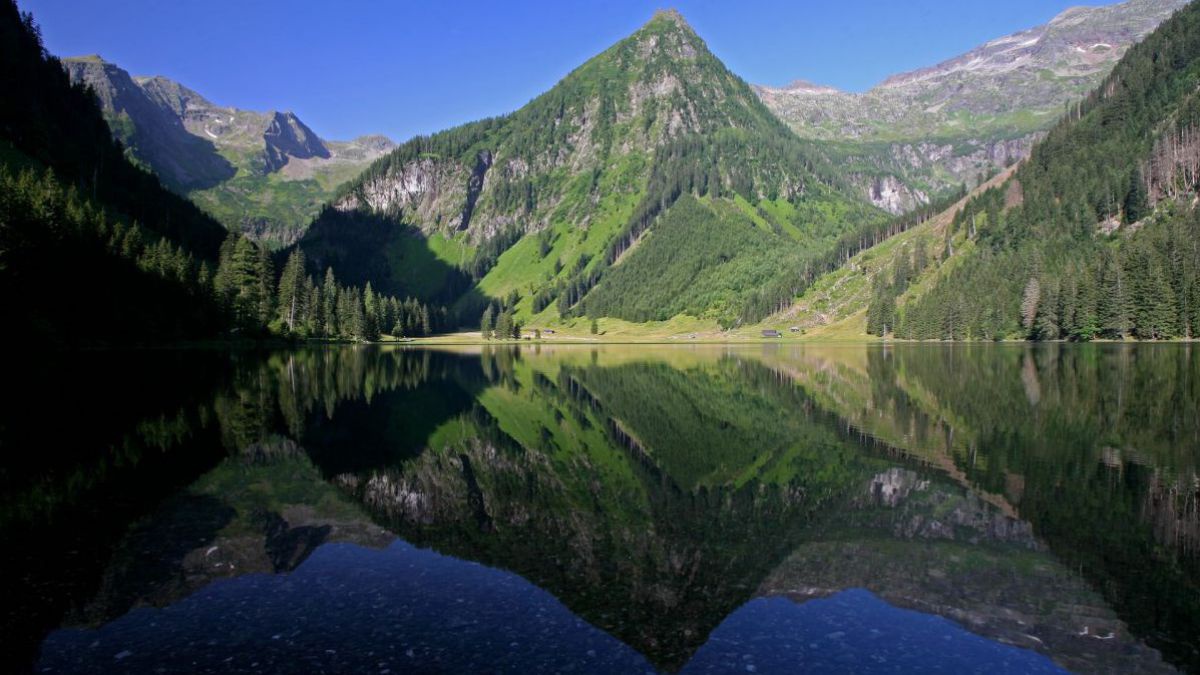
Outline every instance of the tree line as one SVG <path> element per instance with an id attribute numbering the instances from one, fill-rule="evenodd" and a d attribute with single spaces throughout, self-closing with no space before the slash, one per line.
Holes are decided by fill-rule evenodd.
<path id="1" fill-rule="evenodd" d="M 427 336 L 448 325 L 446 307 L 428 305 L 411 298 L 401 299 L 376 293 L 369 281 L 362 287 L 339 284 L 332 268 L 328 266 L 320 281 L 306 273 L 306 254 L 298 248 L 290 252 L 277 280 L 272 259 L 266 250 L 238 233 L 231 233 L 222 246 L 211 289 L 235 330 L 251 334 L 276 334 L 308 338 L 346 339 L 376 341 L 384 334 L 400 337 Z"/>

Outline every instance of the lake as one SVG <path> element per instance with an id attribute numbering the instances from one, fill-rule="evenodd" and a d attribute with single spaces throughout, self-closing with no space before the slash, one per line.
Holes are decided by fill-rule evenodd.
<path id="1" fill-rule="evenodd" d="M 270 352 L 201 350 L 13 356 L 7 380 L 13 396 L 0 418 L 0 527 L 4 544 L 3 628 L 6 672 L 686 672 L 1200 672 L 1200 345 L 763 345 L 730 346 L 331 347 Z"/>

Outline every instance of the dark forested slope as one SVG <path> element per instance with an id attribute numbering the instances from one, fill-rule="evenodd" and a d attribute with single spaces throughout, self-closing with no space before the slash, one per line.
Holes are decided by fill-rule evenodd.
<path id="1" fill-rule="evenodd" d="M 0 304 L 6 312 L 5 339 L 35 343 L 69 344 L 169 339 L 213 334 L 223 325 L 214 300 L 202 290 L 208 270 L 203 262 L 214 261 L 226 231 L 187 201 L 164 190 L 154 176 L 128 163 L 120 145 L 114 142 L 90 91 L 71 84 L 59 61 L 45 52 L 32 17 L 20 14 L 13 1 L 0 2 L 0 88 L 9 93 L 0 100 Z"/>

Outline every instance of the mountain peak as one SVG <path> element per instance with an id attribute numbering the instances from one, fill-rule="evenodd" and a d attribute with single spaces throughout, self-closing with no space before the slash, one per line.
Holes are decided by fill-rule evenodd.
<path id="1" fill-rule="evenodd" d="M 655 11 L 647 25 L 657 23 L 669 23 L 680 29 L 692 31 L 690 26 L 679 11 L 673 8 L 664 8 Z"/>
<path id="2" fill-rule="evenodd" d="M 98 54 L 91 54 L 89 55 L 84 55 L 72 57 L 68 57 L 61 59 L 65 62 L 72 63 L 81 63 L 106 64 L 108 63 Z"/>
<path id="3" fill-rule="evenodd" d="M 676 39 L 681 43 L 687 43 L 700 40 L 698 35 L 685 19 L 680 12 L 674 9 L 658 9 L 643 26 L 630 37 L 636 40 L 644 40 L 647 36 L 656 37 L 665 37 L 669 39 Z"/>
<path id="4" fill-rule="evenodd" d="M 781 87 L 767 87 L 767 89 L 772 89 L 778 91 L 799 94 L 833 94 L 844 93 L 839 89 L 832 86 L 815 83 L 804 79 L 796 79 L 791 82 Z"/>

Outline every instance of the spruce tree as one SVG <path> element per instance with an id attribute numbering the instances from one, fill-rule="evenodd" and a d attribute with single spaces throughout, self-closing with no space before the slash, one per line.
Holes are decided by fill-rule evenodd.
<path id="1" fill-rule="evenodd" d="M 1032 334 L 1035 339 L 1042 340 L 1055 340 L 1059 338 L 1060 327 L 1059 304 L 1059 289 L 1052 283 L 1048 283 L 1042 290 L 1041 301 L 1038 306 Z"/>
<path id="2" fill-rule="evenodd" d="M 1100 276 L 1100 289 L 1097 306 L 1099 334 L 1106 339 L 1120 339 L 1130 331 L 1126 295 L 1128 289 L 1125 278 L 1125 272 L 1113 253 L 1107 253 L 1102 261 Z"/>
<path id="3" fill-rule="evenodd" d="M 480 331 L 483 339 L 491 339 L 492 335 L 494 320 L 494 316 L 492 306 L 489 304 L 485 309 L 482 315 L 480 323 Z"/>
<path id="4" fill-rule="evenodd" d="M 373 290 L 370 282 L 368 281 L 363 292 L 363 338 L 369 341 L 377 341 L 380 337 L 380 315 L 379 302 Z"/>
<path id="5" fill-rule="evenodd" d="M 511 337 L 512 333 L 512 315 L 507 309 L 500 312 L 495 328 L 495 334 L 497 339 L 507 339 Z"/>
<path id="6" fill-rule="evenodd" d="M 306 312 L 307 288 L 308 279 L 305 274 L 305 257 L 303 251 L 297 248 L 289 255 L 281 274 L 278 290 L 277 311 L 278 317 L 287 327 L 290 332 L 295 332 L 297 322 L 302 319 Z"/>
<path id="7" fill-rule="evenodd" d="M 1144 261 L 1145 267 L 1144 277 L 1140 281 L 1135 314 L 1135 332 L 1140 339 L 1165 339 L 1173 337 L 1177 334 L 1176 326 L 1177 310 L 1175 295 L 1160 264 L 1156 260 Z"/>
<path id="8" fill-rule="evenodd" d="M 255 275 L 254 282 L 256 286 L 255 295 L 258 301 L 256 314 L 259 327 L 266 327 L 273 317 L 275 296 L 275 283 L 274 266 L 271 260 L 270 253 L 263 247 L 253 244 L 255 252 Z"/>
<path id="9" fill-rule="evenodd" d="M 1149 211 L 1148 202 L 1144 179 L 1141 171 L 1133 171 L 1130 177 L 1130 183 L 1123 203 L 1126 223 L 1132 223 L 1141 220 Z"/>
<path id="10" fill-rule="evenodd" d="M 1022 324 L 1028 335 L 1032 335 L 1035 327 L 1035 322 L 1039 312 L 1039 305 L 1041 298 L 1041 285 L 1037 277 L 1031 277 L 1027 283 L 1022 297 L 1021 308 Z"/>
<path id="11" fill-rule="evenodd" d="M 323 335 L 330 338 L 338 337 L 340 333 L 339 316 L 339 288 L 337 284 L 333 269 L 331 267 L 326 270 L 321 292 L 323 305 L 322 315 Z"/>
<path id="12" fill-rule="evenodd" d="M 270 274 L 269 260 L 265 259 L 265 255 L 251 240 L 233 233 L 232 246 L 223 248 L 215 283 L 215 289 L 221 302 L 229 312 L 235 326 L 245 330 L 257 331 L 267 324 L 272 301 L 269 292 L 273 281 L 263 276 Z"/>
<path id="13" fill-rule="evenodd" d="M 321 300 L 320 288 L 315 282 L 312 277 L 306 277 L 306 303 L 305 301 L 306 312 L 304 321 L 305 333 L 310 336 L 320 335 L 323 327 L 320 323 L 322 315 L 321 310 L 322 305 Z"/>

